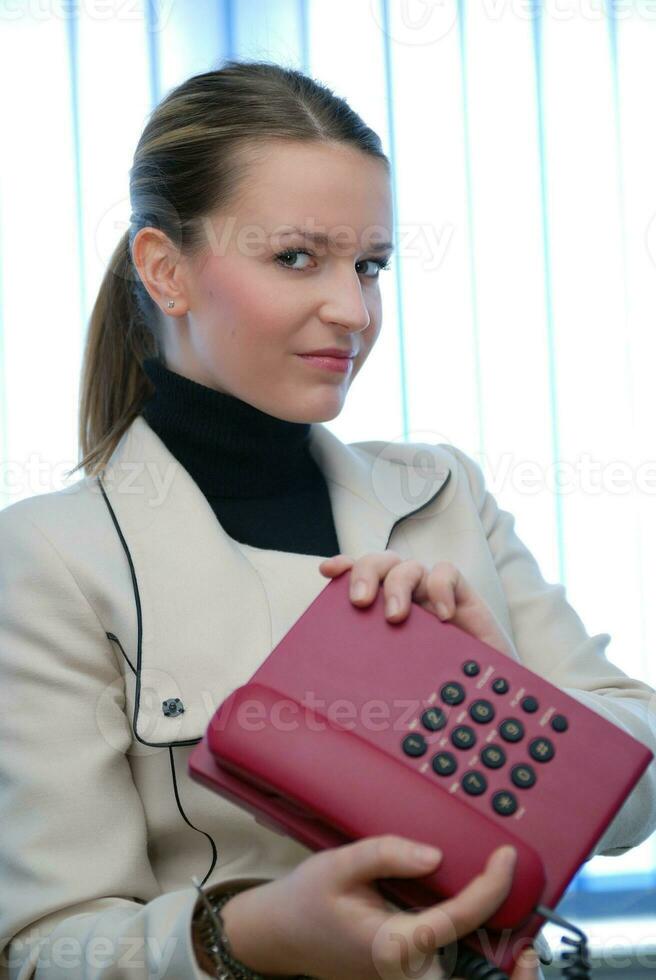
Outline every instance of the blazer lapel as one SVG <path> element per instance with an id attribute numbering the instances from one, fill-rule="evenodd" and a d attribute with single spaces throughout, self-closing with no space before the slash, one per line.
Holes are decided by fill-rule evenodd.
<path id="1" fill-rule="evenodd" d="M 310 450 L 323 473 L 327 482 L 338 539 L 342 553 L 357 557 L 367 553 L 387 550 L 394 527 L 403 519 L 427 507 L 442 491 L 451 476 L 446 454 L 437 446 L 401 443 L 370 442 L 347 445 L 322 424 L 313 424 Z"/>
<path id="2" fill-rule="evenodd" d="M 192 744 L 200 740 L 219 703 L 248 678 L 270 651 L 270 622 L 267 598 L 255 569 L 221 525 L 200 488 L 141 416 L 137 416 L 118 444 L 101 477 L 102 488 L 129 564 L 134 593 L 124 598 L 137 604 L 137 637 L 120 639 L 135 669 L 134 683 L 125 685 L 137 741 L 152 746 Z M 320 423 L 312 425 L 310 450 L 326 479 L 341 552 L 355 556 L 386 549 L 395 526 L 406 516 L 430 505 L 450 479 L 450 470 L 439 447 L 422 446 L 417 463 L 417 445 L 375 443 L 347 446 Z M 178 697 L 184 710 L 177 714 L 166 713 L 164 705 Z M 304 556 L 316 575 L 317 556 Z"/>

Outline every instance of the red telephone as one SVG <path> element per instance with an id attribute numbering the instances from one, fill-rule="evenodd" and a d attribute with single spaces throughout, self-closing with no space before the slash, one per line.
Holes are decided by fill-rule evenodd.
<path id="1" fill-rule="evenodd" d="M 378 879 L 380 893 L 401 907 L 426 907 L 461 890 L 482 869 L 491 852 L 504 843 L 514 844 L 518 854 L 511 893 L 483 927 L 468 936 L 466 945 L 509 974 L 528 940 L 533 938 L 653 758 L 648 747 L 521 664 L 413 603 L 407 619 L 394 625 L 384 616 L 382 588 L 375 601 L 362 610 L 350 603 L 348 570 L 329 582 L 248 681 L 223 701 L 189 759 L 190 776 L 255 815 L 258 821 L 316 851 L 388 832 L 440 847 L 444 855 L 436 871 L 420 879 Z"/>

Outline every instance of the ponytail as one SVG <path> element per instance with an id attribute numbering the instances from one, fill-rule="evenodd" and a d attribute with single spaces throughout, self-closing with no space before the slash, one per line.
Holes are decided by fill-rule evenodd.
<path id="1" fill-rule="evenodd" d="M 110 260 L 91 314 L 84 352 L 81 382 L 78 436 L 83 459 L 68 475 L 83 467 L 87 476 L 94 476 L 102 470 L 120 438 L 138 414 L 143 403 L 154 389 L 141 366 L 145 357 L 160 356 L 157 340 L 148 326 L 142 307 L 143 301 L 135 282 L 138 276 L 131 257 L 129 230 L 120 239 Z"/>

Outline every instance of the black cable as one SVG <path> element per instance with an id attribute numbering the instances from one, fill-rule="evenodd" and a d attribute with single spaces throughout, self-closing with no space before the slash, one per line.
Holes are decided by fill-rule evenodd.
<path id="1" fill-rule="evenodd" d="M 206 832 L 201 830 L 193 825 L 187 817 L 182 807 L 178 790 L 175 768 L 174 757 L 171 744 L 169 746 L 170 762 L 175 798 L 180 813 L 187 824 L 193 829 L 202 834 L 209 840 L 212 850 L 212 863 L 201 884 L 203 886 L 213 872 L 217 859 L 217 849 L 213 838 Z"/>
<path id="2" fill-rule="evenodd" d="M 484 957 L 468 947 L 459 945 L 452 976 L 467 978 L 467 980 L 509 980 L 508 975 L 490 962 Z"/>
<path id="3" fill-rule="evenodd" d="M 574 948 L 563 953 L 562 958 L 566 964 L 562 971 L 562 977 L 568 980 L 586 980 L 591 974 L 586 934 L 581 930 L 558 915 L 546 906 L 537 905 L 534 911 L 543 918 L 575 933 L 577 938 L 562 936 L 560 941 Z M 450 975 L 464 978 L 464 980 L 509 980 L 508 975 L 480 954 L 463 944 L 458 944 L 455 961 Z"/>
<path id="4" fill-rule="evenodd" d="M 574 948 L 564 952 L 561 957 L 567 964 L 562 972 L 562 976 L 571 980 L 584 980 L 592 975 L 589 960 L 589 953 L 587 945 L 587 938 L 584 932 L 558 915 L 552 910 L 544 906 L 537 905 L 535 911 L 538 915 L 573 932 L 579 938 L 573 938 L 566 936 L 561 937 L 562 942 Z"/>

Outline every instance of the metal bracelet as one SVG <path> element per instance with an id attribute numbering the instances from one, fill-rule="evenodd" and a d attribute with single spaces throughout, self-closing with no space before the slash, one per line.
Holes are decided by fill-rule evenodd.
<path id="1" fill-rule="evenodd" d="M 202 899 L 204 906 L 194 917 L 203 946 L 215 965 L 217 980 L 266 980 L 261 975 L 249 969 L 234 958 L 225 931 L 220 909 L 231 897 L 238 893 L 238 889 L 224 892 L 220 896 L 208 897 L 201 889 L 196 880 L 191 878 Z"/>
<path id="2" fill-rule="evenodd" d="M 267 977 L 251 969 L 235 958 L 227 936 L 221 912 L 222 906 L 242 889 L 237 889 L 225 891 L 218 895 L 207 895 L 201 888 L 196 879 L 192 876 L 192 881 L 203 899 L 204 907 L 195 916 L 196 921 L 204 947 L 216 966 L 218 980 L 268 980 Z M 303 975 L 295 975 L 288 980 L 314 980 L 314 978 Z M 286 980 L 283 976 L 279 980 Z"/>

